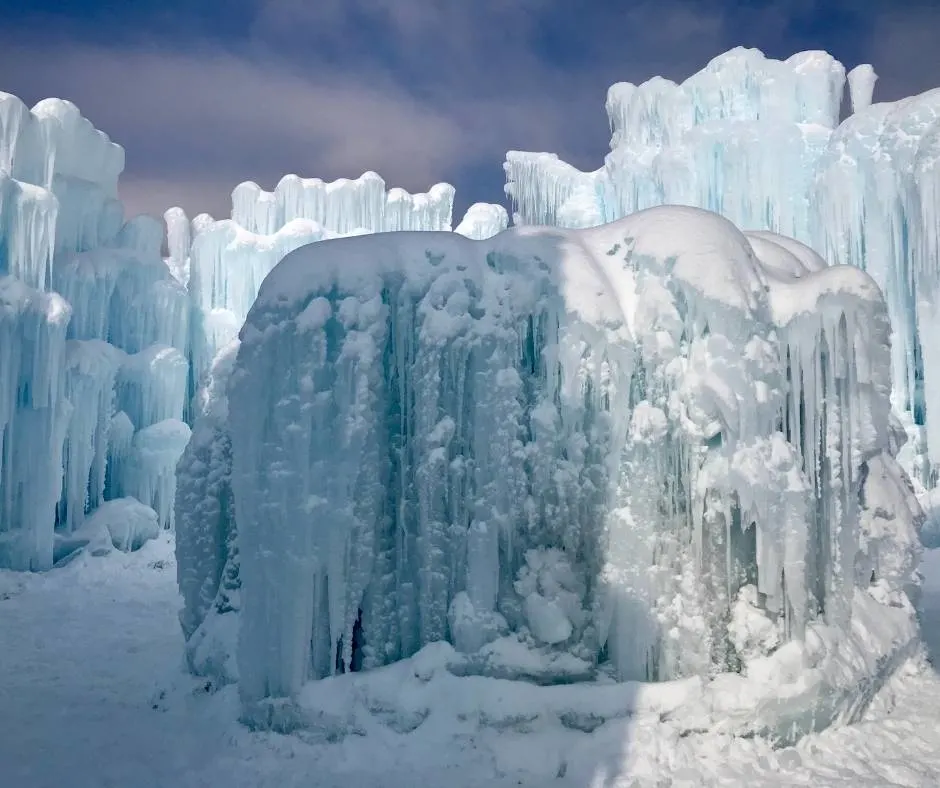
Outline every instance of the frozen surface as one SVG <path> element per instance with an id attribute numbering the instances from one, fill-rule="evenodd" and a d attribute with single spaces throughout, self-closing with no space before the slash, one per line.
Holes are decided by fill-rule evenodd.
<path id="1" fill-rule="evenodd" d="M 299 699 L 308 681 L 352 669 L 376 670 L 446 640 L 459 649 L 458 672 L 552 683 L 599 679 L 663 681 L 751 669 L 755 659 L 795 659 L 794 666 L 814 663 L 814 639 L 849 650 L 856 627 L 892 632 L 870 651 L 894 665 L 913 636 L 891 606 L 913 588 L 920 509 L 890 451 L 888 325 L 884 303 L 871 277 L 852 267 L 826 268 L 810 248 L 767 232 L 747 237 L 725 219 L 697 208 L 653 208 L 589 231 L 518 228 L 478 242 L 453 234 L 404 233 L 323 241 L 290 254 L 264 282 L 235 350 L 229 349 L 203 396 L 202 435 L 180 467 L 181 575 L 188 635 L 206 623 L 225 571 L 228 495 L 233 496 L 238 535 L 238 678 L 247 719 L 260 726 L 299 724 L 278 698 Z M 731 626 L 739 591 L 753 585 L 753 611 L 777 640 Z M 852 673 L 827 686 L 838 695 L 881 668 L 860 649 Z M 812 694 L 804 689 L 782 713 L 796 730 Z M 863 533 L 860 501 L 873 513 Z"/>
<path id="2" fill-rule="evenodd" d="M 859 721 L 805 737 L 794 747 L 775 749 L 765 740 L 704 731 L 677 706 L 694 687 L 682 683 L 646 700 L 610 686 L 608 696 L 579 696 L 576 687 L 545 688 L 476 679 L 463 689 L 428 657 L 386 672 L 337 677 L 317 686 L 324 706 L 323 731 L 302 737 L 250 732 L 237 723 L 238 703 L 234 686 L 213 693 L 213 685 L 183 675 L 183 645 L 176 616 L 178 604 L 171 536 L 162 535 L 135 553 L 78 557 L 60 571 L 38 575 L 0 571 L 0 624 L 15 635 L 1 649 L 0 757 L 8 783 L 19 788 L 99 788 L 105 784 L 146 788 L 302 788 L 314 776 L 322 788 L 412 788 L 418 774 L 423 783 L 459 787 L 656 788 L 664 783 L 699 788 L 746 785 L 761 788 L 934 788 L 940 781 L 940 739 L 935 713 L 940 704 L 940 681 L 931 667 L 915 655 L 878 694 Z M 940 656 L 940 551 L 925 553 L 924 632 L 932 654 Z M 330 742 L 334 701 L 343 699 L 345 718 L 365 733 Z M 663 715 L 602 718 L 616 705 L 652 708 Z M 452 700 L 475 715 L 461 723 L 452 711 Z M 539 696 L 546 689 L 554 689 L 550 704 Z"/>

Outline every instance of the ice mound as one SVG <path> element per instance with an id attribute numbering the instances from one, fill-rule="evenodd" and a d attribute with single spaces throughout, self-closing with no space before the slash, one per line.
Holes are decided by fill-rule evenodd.
<path id="1" fill-rule="evenodd" d="M 594 229 L 517 228 L 480 242 L 452 234 L 403 233 L 323 241 L 293 252 L 266 278 L 239 339 L 217 362 L 180 474 L 177 514 L 184 628 L 195 652 L 209 639 L 212 664 L 238 677 L 247 720 L 269 725 L 272 698 L 296 698 L 307 681 L 349 670 L 375 670 L 441 640 L 458 646 L 454 672 L 554 683 L 611 675 L 621 680 L 660 681 L 741 669 L 819 631 L 835 642 L 850 630 L 859 593 L 876 585 L 894 600 L 915 582 L 913 532 L 878 523 L 881 495 L 901 497 L 889 512 L 911 525 L 918 506 L 911 492 L 883 479 L 904 479 L 891 453 L 888 323 L 884 302 L 872 279 L 854 267 L 829 269 L 803 244 L 765 232 L 748 237 L 715 213 L 672 206 L 648 210 Z M 219 644 L 232 641 L 233 619 L 211 622 L 226 572 L 238 575 L 240 639 L 234 668 Z M 909 603 L 878 647 L 887 653 L 916 637 Z M 226 544 L 237 523 L 237 560 Z M 750 623 L 740 626 L 744 598 Z"/>
<path id="2" fill-rule="evenodd" d="M 119 498 L 102 503 L 83 523 L 80 527 L 66 534 L 56 536 L 54 560 L 58 566 L 75 558 L 82 551 L 94 557 L 104 555 L 115 549 L 124 552 L 139 550 L 146 542 L 159 536 L 161 529 L 157 512 L 133 498 Z"/>

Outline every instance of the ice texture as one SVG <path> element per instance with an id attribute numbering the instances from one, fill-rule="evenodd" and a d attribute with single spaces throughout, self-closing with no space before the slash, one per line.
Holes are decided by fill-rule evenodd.
<path id="1" fill-rule="evenodd" d="M 515 228 L 478 242 L 454 233 L 412 233 L 333 240 L 294 251 L 267 276 L 239 338 L 216 364 L 181 472 L 177 512 L 184 629 L 213 644 L 199 669 L 237 676 L 248 719 L 269 725 L 267 698 L 295 696 L 306 681 L 350 669 L 372 669 L 412 655 L 431 642 L 449 640 L 484 674 L 499 662 L 486 654 L 530 653 L 541 682 L 585 678 L 600 665 L 621 679 L 660 680 L 737 668 L 756 654 L 747 635 L 730 628 L 741 588 L 754 586 L 758 607 L 783 642 L 801 639 L 810 621 L 847 631 L 856 590 L 877 581 L 896 589 L 911 584 L 913 545 L 861 521 L 860 500 L 869 465 L 891 447 L 889 326 L 882 294 L 869 276 L 853 267 L 830 268 L 806 245 L 766 231 L 745 235 L 727 220 L 699 208 L 654 208 L 593 229 Z M 237 518 L 240 637 L 236 665 L 220 670 L 233 622 L 208 624 L 230 550 L 224 546 Z M 856 570 L 861 553 L 873 571 L 862 579 Z"/>
<path id="2" fill-rule="evenodd" d="M 178 583 L 184 603 L 180 618 L 187 645 L 186 652 L 191 671 L 223 682 L 234 680 L 237 675 L 235 660 L 240 588 L 237 534 L 231 476 L 232 463 L 231 442 L 227 424 L 228 412 L 227 386 L 239 346 L 236 339 L 217 355 L 204 386 L 198 391 L 192 435 L 177 466 L 178 485 L 175 501 L 175 518 Z"/>
<path id="3" fill-rule="evenodd" d="M 66 332 L 71 310 L 68 304 L 56 293 L 42 293 L 9 276 L 0 276 L 0 567 L 23 569 L 46 569 L 52 566 L 55 515 L 62 477 L 62 448 L 73 408 L 65 397 Z"/>
<path id="4" fill-rule="evenodd" d="M 449 184 L 436 184 L 427 193 L 411 194 L 397 187 L 387 190 L 383 178 L 370 171 L 356 179 L 340 179 L 332 182 L 286 175 L 270 193 L 251 181 L 240 184 L 233 190 L 231 218 L 216 222 L 204 215 L 189 223 L 181 209 L 173 208 L 165 214 L 170 255 L 166 262 L 179 280 L 188 282 L 194 308 L 192 348 L 193 382 L 200 386 L 216 354 L 236 337 L 264 278 L 288 252 L 314 241 L 351 235 L 408 230 L 450 231 L 454 190 Z M 487 237 L 506 228 L 509 219 L 503 207 L 480 203 L 471 207 L 457 231 L 473 236 Z"/>
<path id="5" fill-rule="evenodd" d="M 187 386 L 190 300 L 183 285 L 174 278 L 160 256 L 164 236 L 161 223 L 149 217 L 126 218 L 117 194 L 118 177 L 124 166 L 124 152 L 67 101 L 47 98 L 30 110 L 17 97 L 0 92 L 0 493 L 0 567 L 41 570 L 51 567 L 61 546 L 83 531 L 87 515 L 128 486 L 172 511 L 172 493 L 161 480 L 168 502 L 150 494 L 141 474 L 140 447 L 146 442 L 134 433 L 157 422 L 183 418 Z M 177 457 L 163 461 L 172 469 Z"/>
<path id="6" fill-rule="evenodd" d="M 868 108 L 871 104 L 877 76 L 871 64 L 860 64 L 851 70 L 847 75 L 850 91 L 851 104 L 853 113 L 862 111 Z"/>
<path id="7" fill-rule="evenodd" d="M 923 434 L 921 455 L 911 456 L 921 484 L 933 485 L 940 456 L 940 418 L 930 421 L 928 410 L 940 408 L 940 353 L 928 338 L 940 331 L 938 199 L 940 191 L 940 89 L 891 103 L 871 103 L 877 75 L 869 64 L 858 65 L 847 75 L 853 114 L 838 123 L 846 78 L 844 67 L 825 52 L 801 52 L 783 61 L 768 59 L 759 50 L 736 48 L 713 59 L 704 69 L 679 84 L 657 77 L 639 85 L 618 82 L 609 89 L 606 108 L 612 131 L 610 150 L 601 169 L 584 173 L 548 153 L 509 152 L 504 166 L 517 224 L 588 227 L 615 220 L 643 208 L 666 204 L 691 205 L 715 211 L 747 230 L 770 230 L 806 243 L 831 263 L 852 264 L 868 272 L 886 295 L 891 326 L 893 406 Z"/>
<path id="8" fill-rule="evenodd" d="M 157 512 L 160 525 L 167 530 L 173 527 L 176 486 L 176 466 L 191 436 L 191 429 L 183 422 L 173 417 L 148 426 L 135 433 L 129 456 L 124 467 L 120 491 L 126 496 L 131 496 L 147 504 Z"/>

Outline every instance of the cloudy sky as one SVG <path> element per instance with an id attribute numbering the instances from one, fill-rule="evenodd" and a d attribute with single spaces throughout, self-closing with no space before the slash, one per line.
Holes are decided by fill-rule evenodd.
<path id="1" fill-rule="evenodd" d="M 609 132 L 603 107 L 607 85 L 622 80 L 638 82 L 657 74 L 680 80 L 703 66 L 710 58 L 735 45 L 753 46 L 778 59 L 804 49 L 828 49 L 848 67 L 871 61 L 880 76 L 874 99 L 887 101 L 940 85 L 940 3 L 930 0 L 491 0 L 15 0 L 4 0 L 0 14 L 0 90 L 15 93 L 30 105 L 50 95 L 69 99 L 128 152 L 122 194 L 131 212 L 160 213 L 171 205 L 228 216 L 230 191 L 237 182 L 251 179 L 270 189 L 285 172 L 333 180 L 375 169 L 391 185 L 419 192 L 442 180 L 458 187 L 457 216 L 473 201 L 503 202 L 502 160 L 507 149 L 552 151 L 585 170 L 599 167 L 608 148 Z"/>

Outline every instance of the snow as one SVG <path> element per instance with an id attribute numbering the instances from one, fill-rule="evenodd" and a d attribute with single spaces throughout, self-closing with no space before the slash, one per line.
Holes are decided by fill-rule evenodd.
<path id="1" fill-rule="evenodd" d="M 321 727 L 304 735 L 252 732 L 237 722 L 238 700 L 234 687 L 217 688 L 184 674 L 171 534 L 164 534 L 132 554 L 81 555 L 54 573 L 36 574 L 0 571 L 0 621 L 5 632 L 15 632 L 0 650 L 0 703 L 0 756 L 8 783 L 19 788 L 98 788 L 104 785 L 194 788 L 301 788 L 314 773 L 322 787 L 413 786 L 416 774 L 427 784 L 471 788 L 545 785 L 650 788 L 664 784 L 712 787 L 723 786 L 861 788 L 933 788 L 940 780 L 940 739 L 935 716 L 940 703 L 940 676 L 915 653 L 877 693 L 858 720 L 803 737 L 794 747 L 773 748 L 766 740 L 700 729 L 687 702 L 701 687 L 695 680 L 666 685 L 646 698 L 631 684 L 600 686 L 595 694 L 581 694 L 578 686 L 542 687 L 489 679 L 448 677 L 440 665 L 455 654 L 442 648 L 380 672 L 346 675 L 314 685 Z M 940 550 L 925 552 L 924 631 L 930 653 L 940 657 Z M 339 725 L 355 732 L 340 739 L 330 735 Z"/>
<path id="2" fill-rule="evenodd" d="M 468 209 L 464 217 L 454 231 L 469 238 L 481 240 L 491 237 L 504 230 L 508 227 L 509 218 L 505 208 L 499 205 L 484 203 L 474 203 Z"/>
<path id="3" fill-rule="evenodd" d="M 83 524 L 66 535 L 56 534 L 55 559 L 57 567 L 75 559 L 82 551 L 95 557 L 99 557 L 110 552 L 112 548 L 125 552 L 129 552 L 140 549 L 147 541 L 157 538 L 161 531 L 156 511 L 133 498 L 111 499 L 99 505 Z"/>

